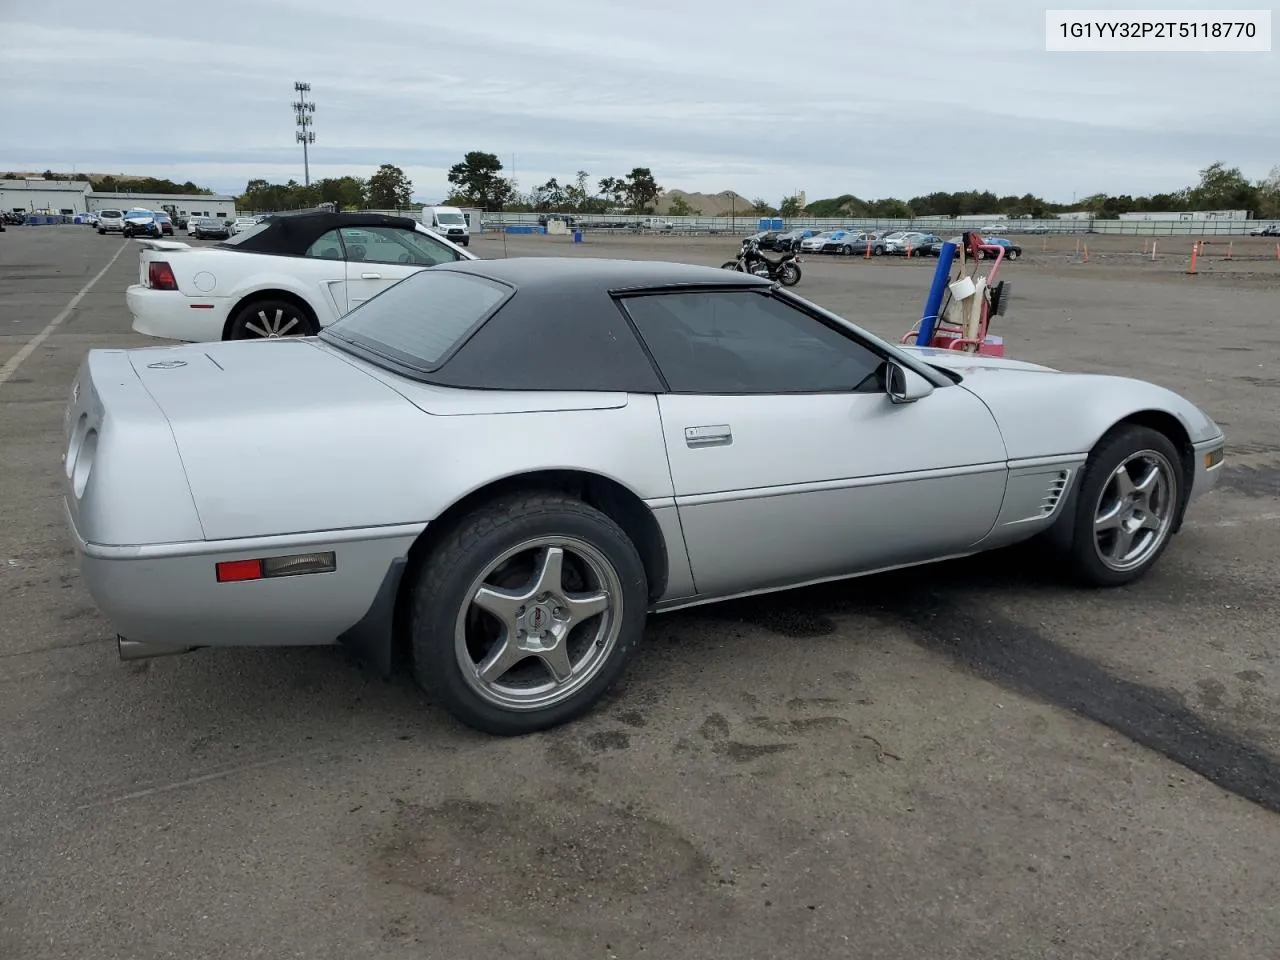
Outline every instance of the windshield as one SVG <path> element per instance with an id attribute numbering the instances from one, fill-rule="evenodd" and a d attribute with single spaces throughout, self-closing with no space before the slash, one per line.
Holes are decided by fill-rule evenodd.
<path id="1" fill-rule="evenodd" d="M 361 304 L 321 331 L 321 337 L 404 367 L 423 372 L 434 369 L 481 323 L 514 293 L 512 289 L 489 279 L 450 271 L 427 268 L 409 276 Z"/>
<path id="2" fill-rule="evenodd" d="M 437 213 L 436 218 L 439 223 L 451 225 L 465 225 L 465 219 L 460 213 Z"/>

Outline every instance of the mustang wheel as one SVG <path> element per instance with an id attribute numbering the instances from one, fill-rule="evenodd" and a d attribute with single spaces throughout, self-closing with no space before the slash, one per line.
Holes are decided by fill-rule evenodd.
<path id="1" fill-rule="evenodd" d="M 571 497 L 532 492 L 495 502 L 463 520 L 427 560 L 413 589 L 412 642 L 415 674 L 423 688 L 459 720 L 477 729 L 498 735 L 519 735 L 563 724 L 587 712 L 619 678 L 642 636 L 647 612 L 647 579 L 641 558 L 623 530 L 604 514 Z"/>
<path id="2" fill-rule="evenodd" d="M 1097 586 L 1117 586 L 1137 580 L 1151 568 L 1170 541 L 1183 498 L 1183 479 L 1178 452 L 1166 436 L 1150 428 L 1133 425 L 1117 431 L 1102 441 L 1091 455 L 1081 480 L 1070 559 L 1076 575 Z"/>
<path id="3" fill-rule="evenodd" d="M 287 301 L 275 300 L 262 300 L 247 304 L 236 316 L 231 326 L 229 340 L 264 338 L 278 338 L 288 336 L 309 336 L 315 333 L 311 320 L 298 306 Z"/>

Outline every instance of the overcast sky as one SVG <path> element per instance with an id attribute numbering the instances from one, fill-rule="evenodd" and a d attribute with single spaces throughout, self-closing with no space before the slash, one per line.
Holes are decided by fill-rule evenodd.
<path id="1" fill-rule="evenodd" d="M 972 188 L 1066 200 L 1098 191 L 1145 193 L 1187 186 L 1201 167 L 1220 159 L 1256 180 L 1280 161 L 1280 54 L 1046 54 L 1043 3 L 1014 0 L 957 3 L 952 0 L 648 0 L 643 4 L 590 0 L 376 0 L 231 0 L 145 4 L 88 0 L 0 1 L 0 172 L 14 168 L 150 174 L 239 194 L 248 179 L 303 180 L 301 148 L 294 142 L 292 83 L 309 80 L 316 105 L 311 177 L 370 173 L 385 161 L 404 168 L 419 200 L 440 200 L 447 191 L 446 170 L 470 149 L 496 152 L 523 188 L 585 168 L 593 180 L 648 165 L 662 187 L 709 192 L 731 189 L 775 202 L 801 188 L 810 200 L 849 192 L 868 199 Z M 1093 7 L 1223 8 L 1242 4 L 1165 0 L 1160 4 L 1094 2 Z"/>

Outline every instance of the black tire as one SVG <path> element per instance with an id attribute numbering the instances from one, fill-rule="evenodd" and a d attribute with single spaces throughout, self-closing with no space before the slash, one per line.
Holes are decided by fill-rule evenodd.
<path id="1" fill-rule="evenodd" d="M 1114 587 L 1134 582 L 1144 576 L 1158 560 L 1171 541 L 1184 505 L 1185 477 L 1179 451 L 1166 435 L 1148 427 L 1126 423 L 1113 429 L 1095 447 L 1085 465 L 1075 502 L 1071 543 L 1066 558 L 1070 574 L 1080 582 L 1097 587 Z M 1103 560 L 1095 524 L 1104 500 L 1116 500 L 1113 478 L 1126 461 L 1139 456 L 1149 459 L 1153 465 L 1160 465 L 1164 487 L 1157 510 L 1163 513 L 1160 529 L 1152 531 L 1152 543 L 1139 550 L 1140 561 L 1123 570 Z"/>
<path id="2" fill-rule="evenodd" d="M 880 256 L 884 254 L 884 246 L 873 246 L 872 252 L 873 256 Z"/>
<path id="3" fill-rule="evenodd" d="M 727 261 L 721 265 L 721 269 L 738 271 L 740 268 L 739 261 L 735 260 Z"/>
<path id="4" fill-rule="evenodd" d="M 841 255 L 848 256 L 852 255 L 853 251 L 851 245 L 845 245 L 840 248 Z"/>
<path id="5" fill-rule="evenodd" d="M 779 279 L 783 286 L 789 287 L 793 287 L 800 281 L 802 274 L 801 268 L 793 262 L 789 262 L 782 265 L 779 270 Z"/>
<path id="6" fill-rule="evenodd" d="M 548 492 L 527 492 L 508 496 L 484 506 L 453 525 L 423 564 L 412 586 L 410 633 L 415 677 L 426 693 L 462 723 L 484 732 L 502 736 L 518 736 L 562 725 L 588 713 L 621 676 L 641 641 L 647 616 L 648 586 L 644 565 L 633 543 L 619 526 L 603 513 L 572 497 Z M 474 610 L 469 597 L 478 582 L 505 553 L 537 538 L 589 545 L 608 566 L 620 592 L 622 615 L 612 622 L 600 621 L 613 639 L 579 686 L 548 706 L 506 705 L 478 692 L 473 683 L 484 684 L 471 673 L 475 659 L 493 654 L 493 647 L 464 645 L 460 653 L 456 632 L 483 629 L 485 616 Z M 501 680 L 522 667 L 550 676 L 530 653 L 495 679 Z M 529 580 L 524 569 L 513 572 L 511 585 L 495 574 L 487 578 L 512 591 Z M 585 644 L 580 662 L 592 657 L 591 629 L 576 642 Z M 506 695 L 499 689 L 492 696 L 500 700 Z"/>
<path id="7" fill-rule="evenodd" d="M 1019 252 L 1015 249 L 1010 248 L 1006 251 L 1006 255 L 1005 259 L 1009 261 L 1016 261 L 1019 257 Z"/>
<path id="8" fill-rule="evenodd" d="M 227 340 L 274 338 L 289 336 L 313 336 L 317 332 L 315 323 L 308 313 L 296 304 L 286 300 L 264 299 L 249 302 L 236 313 L 229 330 Z M 273 329 L 281 332 L 272 334 Z"/>

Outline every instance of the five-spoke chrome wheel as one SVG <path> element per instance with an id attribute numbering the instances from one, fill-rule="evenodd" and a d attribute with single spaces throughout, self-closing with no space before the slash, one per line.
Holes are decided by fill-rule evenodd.
<path id="1" fill-rule="evenodd" d="M 460 610 L 455 627 L 455 652 L 466 681 L 481 697 L 504 709 L 541 709 L 563 701 L 593 679 L 612 654 L 621 623 L 622 590 L 615 570 L 599 550 L 582 540 L 569 537 L 539 537 L 523 542 L 503 553 L 473 582 L 466 605 Z"/>
<path id="2" fill-rule="evenodd" d="M 413 600 L 409 624 L 415 676 L 431 697 L 460 720 L 477 729 L 501 735 L 521 735 L 553 727 L 585 714 L 619 679 L 642 639 L 650 598 L 646 565 L 629 534 L 610 515 L 574 496 L 554 490 L 532 489 L 503 495 L 442 526 L 435 545 L 414 574 Z"/>
<path id="3" fill-rule="evenodd" d="M 1174 519 L 1176 482 L 1173 466 L 1163 454 L 1153 450 L 1143 450 L 1129 455 L 1116 467 L 1103 487 L 1094 511 L 1094 543 L 1099 559 L 1111 570 L 1122 572 L 1141 566 L 1160 546 L 1167 537 Z"/>
<path id="4" fill-rule="evenodd" d="M 1046 542 L 1060 544 L 1077 579 L 1095 586 L 1119 586 L 1137 581 L 1155 564 L 1177 529 L 1185 502 L 1186 467 L 1177 445 L 1168 435 L 1145 424 L 1120 422 L 1096 443 L 1079 481 L 1079 491 L 1070 498 L 1074 505 L 1049 534 Z"/>

